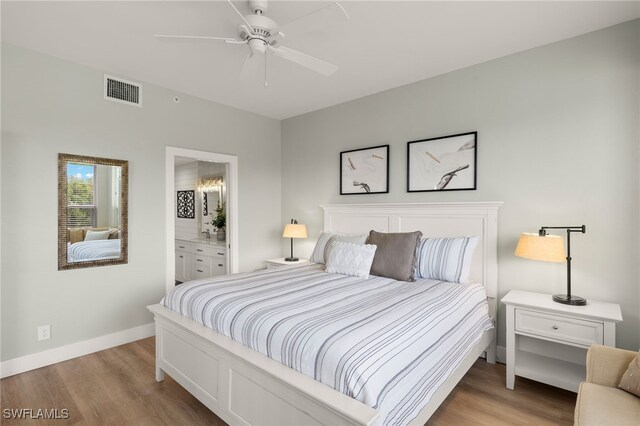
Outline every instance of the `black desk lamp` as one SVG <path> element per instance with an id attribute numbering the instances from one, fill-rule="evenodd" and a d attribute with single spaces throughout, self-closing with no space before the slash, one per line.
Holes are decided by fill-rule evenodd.
<path id="1" fill-rule="evenodd" d="M 582 306 L 586 305 L 586 299 L 571 294 L 571 256 L 570 252 L 571 246 L 570 239 L 571 233 L 577 232 L 586 233 L 586 225 L 581 226 L 563 226 L 557 227 L 545 226 L 541 227 L 538 234 L 522 233 L 515 251 L 515 255 L 521 257 L 529 259 L 551 262 L 567 262 L 567 294 L 557 294 L 552 297 L 555 302 L 570 305 Z M 562 237 L 551 235 L 547 235 L 546 229 L 566 229 L 567 233 L 567 250 L 565 255 Z"/>

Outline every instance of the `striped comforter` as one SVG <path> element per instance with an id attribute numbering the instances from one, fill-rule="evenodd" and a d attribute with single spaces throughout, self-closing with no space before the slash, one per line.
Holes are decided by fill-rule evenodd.
<path id="1" fill-rule="evenodd" d="M 483 287 L 478 284 L 455 284 L 430 280 L 404 282 L 373 276 L 366 280 L 354 277 L 323 272 L 323 264 L 257 272 L 197 280 L 177 286 L 167 295 L 162 303 L 169 308 L 274 359 L 380 411 L 382 424 L 405 424 L 411 421 L 479 340 L 483 332 L 492 328 Z"/>
<path id="2" fill-rule="evenodd" d="M 68 246 L 68 252 L 67 256 L 68 262 L 78 262 L 94 260 L 120 258 L 120 239 L 107 239 L 105 240 L 81 241 Z"/>

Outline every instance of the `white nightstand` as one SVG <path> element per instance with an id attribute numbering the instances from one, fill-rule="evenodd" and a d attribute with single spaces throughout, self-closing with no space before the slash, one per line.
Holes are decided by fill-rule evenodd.
<path id="1" fill-rule="evenodd" d="M 302 259 L 302 258 L 297 261 L 285 261 L 284 258 L 279 258 L 275 259 L 266 260 L 265 262 L 267 266 L 267 269 L 274 269 L 286 267 L 297 266 L 307 265 L 311 263 L 308 259 Z"/>
<path id="2" fill-rule="evenodd" d="M 616 323 L 622 321 L 620 305 L 589 300 L 586 306 L 572 306 L 553 302 L 551 295 L 517 290 L 511 290 L 501 301 L 506 305 L 507 313 L 506 350 L 507 361 L 506 386 L 509 390 L 514 388 L 515 375 L 531 379 L 575 392 L 585 377 L 586 350 L 593 343 L 615 347 L 615 331 Z"/>

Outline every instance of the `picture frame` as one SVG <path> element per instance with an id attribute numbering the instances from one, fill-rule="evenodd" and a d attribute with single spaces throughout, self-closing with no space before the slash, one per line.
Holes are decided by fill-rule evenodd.
<path id="1" fill-rule="evenodd" d="M 407 192 L 429 192 L 473 190 L 477 190 L 477 131 L 407 142 Z"/>
<path id="2" fill-rule="evenodd" d="M 176 213 L 178 218 L 187 219 L 195 219 L 195 190 L 185 190 L 183 191 L 177 191 L 177 209 Z"/>
<path id="3" fill-rule="evenodd" d="M 380 145 L 380 146 L 344 151 L 340 153 L 340 195 L 374 194 L 389 193 L 389 145 Z"/>

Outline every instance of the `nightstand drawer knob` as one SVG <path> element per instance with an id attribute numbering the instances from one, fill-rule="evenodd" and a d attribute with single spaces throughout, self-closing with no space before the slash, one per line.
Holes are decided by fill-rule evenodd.
<path id="1" fill-rule="evenodd" d="M 554 325 L 552 326 L 553 330 L 558 330 L 558 326 L 556 325 Z"/>

